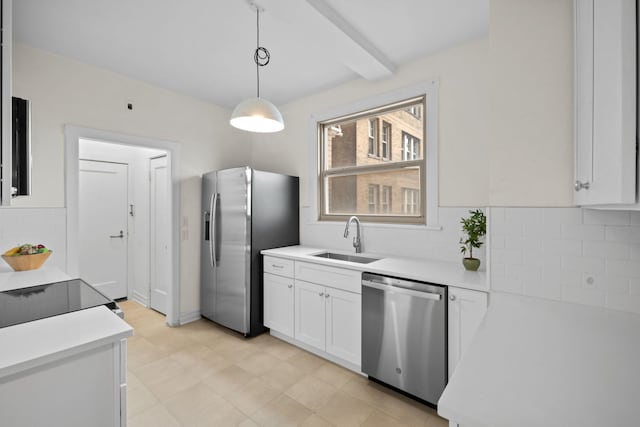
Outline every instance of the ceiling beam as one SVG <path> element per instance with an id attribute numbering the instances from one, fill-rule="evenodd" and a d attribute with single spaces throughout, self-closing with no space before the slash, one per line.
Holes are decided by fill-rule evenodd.
<path id="1" fill-rule="evenodd" d="M 357 49 L 354 55 L 350 56 L 348 60 L 344 64 L 363 77 L 368 80 L 374 80 L 390 76 L 395 72 L 395 64 L 390 60 L 372 43 L 347 21 L 324 0 L 306 0 L 314 9 L 349 39 Z"/>

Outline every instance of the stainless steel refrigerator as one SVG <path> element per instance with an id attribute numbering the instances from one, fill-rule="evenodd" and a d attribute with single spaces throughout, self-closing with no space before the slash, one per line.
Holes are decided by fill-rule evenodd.
<path id="1" fill-rule="evenodd" d="M 256 335 L 264 331 L 263 318 L 262 258 L 260 251 L 265 249 L 299 244 L 299 178 L 257 170 L 247 167 L 241 167 L 211 172 L 203 175 L 202 188 L 203 227 L 201 242 L 201 316 L 248 336 Z"/>

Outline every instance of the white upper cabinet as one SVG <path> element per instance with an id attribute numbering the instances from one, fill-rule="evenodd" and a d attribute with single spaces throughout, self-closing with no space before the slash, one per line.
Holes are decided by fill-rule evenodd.
<path id="1" fill-rule="evenodd" d="M 575 0 L 575 150 L 576 154 L 575 175 L 575 204 L 584 206 L 605 205 L 632 205 L 636 203 L 637 156 L 636 129 L 636 0 Z"/>
<path id="2" fill-rule="evenodd" d="M 10 205 L 11 197 L 12 173 L 11 166 L 12 122 L 12 25 L 11 16 L 12 18 L 12 0 L 0 0 L 0 7 L 2 10 L 2 37 L 2 42 L 0 48 L 0 72 L 1 76 L 0 91 L 0 102 L 1 106 L 0 123 L 0 173 L 1 177 L 0 186 L 0 205 L 6 206 Z"/>

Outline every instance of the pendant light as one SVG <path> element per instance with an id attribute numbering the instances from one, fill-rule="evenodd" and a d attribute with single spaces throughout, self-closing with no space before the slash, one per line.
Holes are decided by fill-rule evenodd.
<path id="1" fill-rule="evenodd" d="M 256 8 L 257 20 L 257 47 L 254 54 L 254 60 L 256 64 L 257 90 L 257 97 L 244 100 L 234 109 L 230 120 L 230 124 L 239 129 L 252 132 L 267 133 L 281 131 L 284 127 L 284 122 L 281 114 L 275 105 L 265 99 L 260 97 L 260 82 L 259 73 L 260 67 L 266 66 L 269 62 L 270 58 L 270 54 L 266 48 L 260 46 L 259 39 L 259 19 L 260 7 L 255 4 L 251 4 Z"/>

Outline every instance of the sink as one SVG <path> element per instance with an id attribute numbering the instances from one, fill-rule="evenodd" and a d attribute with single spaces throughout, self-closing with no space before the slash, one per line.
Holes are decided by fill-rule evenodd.
<path id="1" fill-rule="evenodd" d="M 337 253 L 327 252 L 321 252 L 323 253 L 314 254 L 313 256 L 344 261 L 366 264 L 379 260 L 379 258 L 374 258 L 355 255 L 350 255 Z"/>

